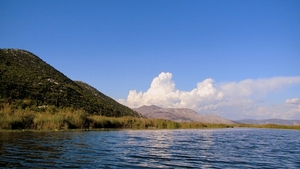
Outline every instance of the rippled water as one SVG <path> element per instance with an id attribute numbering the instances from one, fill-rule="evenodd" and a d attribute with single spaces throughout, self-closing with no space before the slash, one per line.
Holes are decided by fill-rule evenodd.
<path id="1" fill-rule="evenodd" d="M 44 168 L 134 168 L 300 168 L 300 131 L 292 130 L 248 129 L 237 129 L 195 130 L 130 130 L 108 131 L 72 132 L 8 132 L 0 133 L 0 166 L 5 167 L 25 168 L 29 167 Z"/>

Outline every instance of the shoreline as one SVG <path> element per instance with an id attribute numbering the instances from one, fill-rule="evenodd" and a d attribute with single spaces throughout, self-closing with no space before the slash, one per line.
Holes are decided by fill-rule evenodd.
<path id="1" fill-rule="evenodd" d="M 210 127 L 190 128 L 145 128 L 97 128 L 87 129 L 89 128 L 83 129 L 48 129 L 50 130 L 44 129 L 39 130 L 35 129 L 0 129 L 0 132 L 4 133 L 9 132 L 15 133 L 28 132 L 81 132 L 100 131 L 111 131 L 130 130 L 184 130 L 195 129 L 199 130 L 212 129 L 232 129 L 236 128 L 247 129 L 264 129 L 291 130 L 300 130 L 300 126 L 284 126 L 285 128 L 278 128 L 263 126 L 254 126 L 250 127 L 250 126 L 245 127 L 232 125 L 233 126 L 225 127 Z"/>

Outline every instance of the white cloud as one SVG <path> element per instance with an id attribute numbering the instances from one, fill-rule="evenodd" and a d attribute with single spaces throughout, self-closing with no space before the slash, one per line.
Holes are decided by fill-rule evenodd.
<path id="1" fill-rule="evenodd" d="M 154 78 L 149 89 L 145 92 L 138 92 L 135 90 L 130 90 L 127 99 L 120 99 L 119 102 L 133 108 L 142 106 L 143 105 L 155 105 L 165 107 L 181 107 L 190 108 L 200 113 L 213 113 L 229 119 L 250 118 L 265 118 L 278 117 L 289 118 L 296 116 L 298 108 L 296 109 L 285 104 L 282 104 L 280 108 L 274 109 L 274 107 L 261 106 L 258 101 L 265 98 L 266 95 L 272 92 L 278 92 L 292 85 L 300 84 L 300 77 L 277 77 L 265 79 L 249 79 L 238 82 L 234 82 L 215 84 L 214 80 L 210 78 L 203 80 L 202 82 L 198 82 L 196 87 L 190 91 L 181 91 L 177 89 L 175 83 L 172 79 L 172 74 L 168 72 L 163 72 L 159 74 L 159 76 Z M 286 103 L 293 104 L 300 103 L 300 99 L 295 98 L 286 100 Z M 286 113 L 290 112 L 289 115 Z"/>
<path id="2" fill-rule="evenodd" d="M 298 98 L 294 98 L 292 99 L 288 99 L 287 98 L 286 103 L 291 104 L 293 104 L 300 105 L 300 99 Z"/>
<path id="3" fill-rule="evenodd" d="M 273 77 L 275 78 L 262 79 L 252 80 L 254 79 L 249 79 L 238 82 L 233 82 L 221 85 L 221 90 L 232 96 L 237 97 L 246 97 L 254 95 L 258 97 L 262 97 L 271 92 L 274 92 L 279 91 L 294 84 L 299 84 L 300 82 L 300 77 Z"/>
<path id="4" fill-rule="evenodd" d="M 209 103 L 215 102 L 222 99 L 224 95 L 222 92 L 217 90 L 213 85 L 214 81 L 213 79 L 206 79 L 203 81 L 198 83 L 196 88 L 190 91 L 180 91 L 175 88 L 175 84 L 172 80 L 172 74 L 167 72 L 168 73 L 162 72 L 159 76 L 154 78 L 149 89 L 145 92 L 141 92 L 137 93 L 135 90 L 131 90 L 126 100 L 120 100 L 118 101 L 130 107 L 138 107 L 144 105 L 156 105 L 166 107 L 188 107 L 196 110 L 202 107 L 209 105 Z"/>
<path id="5" fill-rule="evenodd" d="M 288 99 L 287 98 L 286 103 L 289 104 L 290 109 L 286 111 L 285 115 L 284 113 L 284 118 L 293 118 L 300 119 L 300 99 L 298 98 L 291 98 L 293 99 Z"/>

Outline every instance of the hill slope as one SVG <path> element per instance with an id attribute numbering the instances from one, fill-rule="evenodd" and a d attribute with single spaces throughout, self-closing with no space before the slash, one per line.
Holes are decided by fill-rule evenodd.
<path id="1" fill-rule="evenodd" d="M 215 115 L 201 115 L 194 111 L 190 109 L 186 108 L 162 108 L 157 106 L 151 105 L 153 106 L 143 106 L 138 108 L 132 109 L 138 112 L 144 116 L 150 118 L 157 118 L 170 120 L 180 122 L 196 122 L 220 124 L 233 124 L 233 122 L 229 120 L 225 119 L 222 118 Z"/>
<path id="2" fill-rule="evenodd" d="M 98 114 L 108 116 L 135 116 L 139 117 L 139 114 L 128 107 L 124 106 L 85 83 L 73 81 L 63 74 L 30 52 L 24 50 L 14 49 L 0 49 L 0 103 L 8 103 L 22 108 L 29 107 L 33 107 L 48 106 L 52 105 L 58 107 L 72 107 L 78 109 L 83 109 L 92 114 Z"/>

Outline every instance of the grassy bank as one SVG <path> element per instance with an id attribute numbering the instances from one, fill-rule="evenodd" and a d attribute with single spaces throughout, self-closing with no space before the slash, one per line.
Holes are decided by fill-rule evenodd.
<path id="1" fill-rule="evenodd" d="M 109 117 L 96 115 L 92 115 L 87 113 L 83 110 L 74 109 L 70 108 L 59 109 L 55 107 L 50 107 L 42 108 L 37 111 L 33 111 L 32 109 L 21 109 L 23 108 L 12 109 L 12 107 L 7 104 L 0 105 L 0 129 L 9 130 L 19 129 L 38 130 L 57 130 L 80 129 L 97 129 L 106 128 L 141 129 L 176 129 L 183 128 L 181 129 L 200 128 L 225 128 L 238 127 L 261 128 L 289 129 L 296 129 L 300 130 L 300 126 L 289 126 L 270 124 L 264 125 L 242 124 L 235 124 L 231 125 L 223 124 L 207 124 L 196 122 L 183 122 L 181 123 L 168 120 L 158 119 L 152 119 L 132 117 L 127 116 L 123 117 Z"/>

